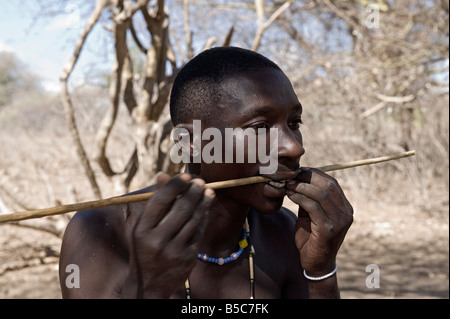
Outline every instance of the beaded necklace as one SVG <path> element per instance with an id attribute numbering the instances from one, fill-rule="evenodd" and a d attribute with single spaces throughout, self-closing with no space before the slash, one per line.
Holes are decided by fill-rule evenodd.
<path id="1" fill-rule="evenodd" d="M 198 253 L 197 258 L 202 261 L 213 263 L 220 266 L 230 262 L 238 259 L 244 250 L 249 244 L 250 236 L 250 231 L 248 221 L 246 217 L 243 232 L 243 238 L 239 242 L 239 250 L 233 253 L 228 257 L 224 258 L 215 258 L 211 257 L 206 254 Z M 250 245 L 249 258 L 249 264 L 250 286 L 250 299 L 254 299 L 254 264 L 253 259 L 254 253 L 254 249 L 252 245 Z M 190 299 L 190 283 L 188 277 L 185 282 L 186 299 Z"/>

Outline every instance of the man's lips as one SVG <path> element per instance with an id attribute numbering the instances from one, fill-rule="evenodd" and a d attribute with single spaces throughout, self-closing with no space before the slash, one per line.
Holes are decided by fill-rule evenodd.
<path id="1" fill-rule="evenodd" d="M 272 186 L 272 187 L 279 188 L 284 188 L 286 183 L 286 181 L 282 181 L 278 182 L 274 181 L 269 181 L 266 183 Z"/>
<path id="2" fill-rule="evenodd" d="M 265 183 L 261 183 L 264 196 L 264 197 L 268 198 L 277 199 L 282 199 L 286 194 L 287 188 L 286 190 L 285 183 L 283 182 L 276 182 L 270 181 Z"/>
<path id="3" fill-rule="evenodd" d="M 260 175 L 262 176 L 270 179 L 271 180 L 265 183 L 277 189 L 281 189 L 285 187 L 287 181 L 288 181 L 295 178 L 301 171 L 301 169 L 296 169 L 298 170 L 292 171 L 278 172 L 274 174 L 266 175 Z"/>
<path id="4" fill-rule="evenodd" d="M 268 178 L 272 181 L 277 182 L 285 182 L 290 180 L 293 179 L 298 176 L 298 175 L 301 171 L 300 167 L 299 169 L 293 171 L 289 171 L 277 172 L 273 174 L 261 174 L 261 176 Z"/>

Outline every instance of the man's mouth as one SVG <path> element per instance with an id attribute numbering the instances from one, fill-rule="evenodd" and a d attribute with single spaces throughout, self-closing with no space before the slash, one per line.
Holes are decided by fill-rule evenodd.
<path id="1" fill-rule="evenodd" d="M 280 189 L 285 187 L 286 183 L 286 181 L 267 181 L 269 182 L 265 182 L 275 188 L 280 188 Z"/>
<path id="2" fill-rule="evenodd" d="M 281 171 L 275 174 L 269 175 L 261 175 L 268 178 L 270 178 L 271 179 L 265 183 L 277 189 L 281 189 L 285 188 L 286 184 L 288 181 L 293 179 L 300 173 L 300 169 L 296 169 L 298 170 L 290 171 L 285 171 L 281 172 Z"/>

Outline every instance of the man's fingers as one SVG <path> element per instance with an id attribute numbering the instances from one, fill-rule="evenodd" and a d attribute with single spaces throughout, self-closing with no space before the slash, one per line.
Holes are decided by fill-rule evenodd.
<path id="1" fill-rule="evenodd" d="M 287 194 L 289 198 L 299 206 L 299 218 L 309 217 L 314 225 L 318 225 L 322 224 L 328 220 L 328 217 L 326 213 L 323 209 L 319 202 L 304 194 L 300 192 L 295 191 L 288 189 Z"/>
<path id="2" fill-rule="evenodd" d="M 189 174 L 182 174 L 173 178 L 172 178 L 159 189 L 155 193 L 147 203 L 146 208 L 141 217 L 139 223 L 141 225 L 145 228 L 152 228 L 159 223 L 162 218 L 163 218 L 175 201 L 177 197 L 185 192 L 189 189 L 191 178 Z M 165 177 L 162 175 L 160 182 L 164 184 Z"/>
<path id="3" fill-rule="evenodd" d="M 296 203 L 310 213 L 312 213 L 311 209 L 319 210 L 319 206 L 324 213 L 331 219 L 340 218 L 337 214 L 351 212 L 350 205 L 337 181 L 332 177 L 316 169 L 302 169 L 302 171 L 295 180 L 290 181 L 286 186 L 288 196 L 292 198 Z M 296 194 L 301 194 L 317 203 L 305 202 L 307 203 L 302 202 L 306 199 Z"/>
<path id="4" fill-rule="evenodd" d="M 159 173 L 156 180 L 157 188 L 159 189 L 163 186 L 171 179 L 170 175 L 163 173 Z"/>
<path id="5" fill-rule="evenodd" d="M 199 242 L 203 235 L 206 224 L 207 224 L 208 214 L 207 214 L 211 206 L 215 196 L 214 190 L 210 189 L 206 189 L 203 198 L 197 207 L 194 213 L 191 218 L 177 234 L 175 238 L 174 237 L 174 242 L 180 245 L 189 246 L 194 249 L 197 249 Z"/>
<path id="6" fill-rule="evenodd" d="M 173 204 L 168 212 L 160 221 L 156 226 L 157 227 L 166 230 L 166 232 L 175 233 L 190 219 L 195 211 L 198 204 L 199 204 L 203 197 L 204 190 L 203 185 L 205 184 L 203 180 L 198 179 L 194 179 L 190 184 L 189 189 L 180 196 L 177 199 Z"/>
<path id="7" fill-rule="evenodd" d="M 321 200 L 322 197 L 331 197 L 332 200 L 335 201 L 338 206 L 345 205 L 345 196 L 342 189 L 336 179 L 329 175 L 317 169 L 309 168 L 302 168 L 301 173 L 296 177 L 295 181 L 311 185 L 315 185 L 316 189 L 310 189 L 311 191 L 304 195 L 317 197 L 316 200 Z M 293 183 L 287 185 L 292 187 Z M 306 191 L 309 189 L 305 188 L 304 190 Z"/>

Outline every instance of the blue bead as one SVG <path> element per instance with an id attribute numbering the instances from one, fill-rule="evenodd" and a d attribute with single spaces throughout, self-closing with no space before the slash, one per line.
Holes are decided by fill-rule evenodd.
<path id="1" fill-rule="evenodd" d="M 220 258 L 221 265 L 238 259 L 243 252 L 245 248 L 239 248 L 236 252 L 232 253 L 229 257 L 224 258 Z M 206 255 L 208 254 L 202 254 L 200 253 L 196 256 L 201 260 L 207 262 L 218 264 L 219 264 L 219 258 L 215 258 L 208 256 Z M 245 240 L 250 237 L 250 232 L 245 229 L 243 229 L 242 238 L 242 240 Z M 251 252 L 250 250 L 250 254 L 253 254 L 252 250 Z M 241 242 L 242 241 L 238 242 L 241 243 Z M 222 262 L 223 259 L 223 264 Z"/>

